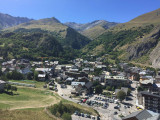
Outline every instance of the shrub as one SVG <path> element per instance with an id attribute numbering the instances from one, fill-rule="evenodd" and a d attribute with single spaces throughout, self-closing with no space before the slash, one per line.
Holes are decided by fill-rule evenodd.
<path id="1" fill-rule="evenodd" d="M 65 113 L 62 115 L 62 119 L 65 120 L 72 120 L 71 115 L 69 113 Z"/>
<path id="2" fill-rule="evenodd" d="M 71 115 L 76 111 L 82 112 L 85 113 L 89 113 L 85 111 L 80 109 L 79 108 L 74 106 L 75 105 L 67 104 L 63 104 L 61 101 L 59 104 L 55 104 L 55 105 L 49 107 L 50 112 L 57 117 L 60 117 L 64 120 L 71 120 Z"/>
<path id="3" fill-rule="evenodd" d="M 125 92 L 121 90 L 121 92 L 120 90 L 117 94 L 117 98 L 121 101 L 123 101 L 125 99 L 126 95 L 126 93 Z"/>
<path id="4" fill-rule="evenodd" d="M 95 88 L 95 93 L 97 94 L 101 94 L 103 91 L 103 89 L 101 85 L 97 85 Z"/>

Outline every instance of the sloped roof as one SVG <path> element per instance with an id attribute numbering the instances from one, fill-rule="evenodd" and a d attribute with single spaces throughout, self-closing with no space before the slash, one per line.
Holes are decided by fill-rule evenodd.
<path id="1" fill-rule="evenodd" d="M 72 82 L 71 85 L 74 86 L 81 84 L 83 87 L 85 84 L 85 82 Z"/>
<path id="2" fill-rule="evenodd" d="M 121 119 L 124 120 L 135 117 L 137 120 L 146 120 L 147 118 L 151 118 L 152 116 L 147 110 L 144 110 L 140 111 L 134 112 L 127 116 Z"/>
<path id="3" fill-rule="evenodd" d="M 156 115 L 152 117 L 145 119 L 148 120 L 160 120 L 160 114 L 158 115 Z"/>
<path id="4" fill-rule="evenodd" d="M 65 80 L 67 81 L 73 81 L 75 79 L 70 77 Z"/>
<path id="5" fill-rule="evenodd" d="M 5 81 L 1 80 L 0 79 L 0 84 L 7 83 Z"/>
<path id="6" fill-rule="evenodd" d="M 85 84 L 85 87 L 88 89 L 92 87 L 93 85 L 93 83 L 91 82 L 89 82 Z"/>

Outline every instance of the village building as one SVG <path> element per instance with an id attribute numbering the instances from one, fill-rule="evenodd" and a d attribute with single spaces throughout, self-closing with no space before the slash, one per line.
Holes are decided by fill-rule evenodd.
<path id="1" fill-rule="evenodd" d="M 72 72 L 66 71 L 65 74 L 66 75 L 70 77 L 72 77 L 76 79 L 78 79 L 78 77 L 89 77 L 87 76 L 89 75 L 84 72 Z"/>
<path id="2" fill-rule="evenodd" d="M 156 114 L 151 111 L 144 109 L 146 110 L 138 111 L 134 112 L 129 115 L 122 118 L 122 120 L 159 120 L 160 119 L 160 115 L 158 114 Z"/>
<path id="3" fill-rule="evenodd" d="M 105 82 L 106 86 L 118 86 L 116 87 L 120 86 L 125 87 L 129 87 L 131 82 L 130 80 L 125 77 L 121 76 L 105 76 Z"/>
<path id="4" fill-rule="evenodd" d="M 144 109 L 150 110 L 154 112 L 160 113 L 160 95 L 157 95 L 150 92 L 144 91 L 140 91 L 142 92 L 139 92 L 137 96 L 138 98 L 138 105 L 139 105 Z"/>
<path id="5" fill-rule="evenodd" d="M 71 83 L 76 79 L 69 77 L 65 80 L 65 81 L 67 85 L 71 85 Z"/>
<path id="6" fill-rule="evenodd" d="M 85 85 L 85 82 L 73 82 L 72 81 L 71 86 L 74 88 L 80 84 L 83 86 Z"/>
<path id="7" fill-rule="evenodd" d="M 89 73 L 93 73 L 94 72 L 94 68 L 85 68 L 81 70 L 84 72 Z"/>
<path id="8" fill-rule="evenodd" d="M 78 77 L 78 80 L 76 81 L 81 82 L 85 82 L 85 83 L 89 82 L 89 79 L 86 77 Z"/>
<path id="9" fill-rule="evenodd" d="M 6 82 L 2 80 L 0 80 L 0 92 L 4 91 L 5 88 Z"/>
<path id="10" fill-rule="evenodd" d="M 142 88 L 150 89 L 152 86 L 154 82 L 153 80 L 144 80 L 139 82 L 140 84 L 140 86 L 144 87 Z"/>
<path id="11" fill-rule="evenodd" d="M 38 72 L 38 78 L 40 81 L 44 81 L 50 78 L 50 74 L 52 71 L 52 69 L 50 68 L 37 68 L 34 70 Z"/>

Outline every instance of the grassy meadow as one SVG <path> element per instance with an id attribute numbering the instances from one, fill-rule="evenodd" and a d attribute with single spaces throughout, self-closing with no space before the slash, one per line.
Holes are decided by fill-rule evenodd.
<path id="1" fill-rule="evenodd" d="M 27 81 L 29 80 L 23 81 L 11 80 L 11 82 L 17 82 L 29 84 L 35 84 L 36 86 L 36 88 L 20 86 L 17 86 L 18 90 L 13 92 L 15 94 L 13 95 L 9 95 L 5 93 L 1 93 L 0 96 L 0 120 L 42 120 L 53 120 L 53 118 L 50 118 L 46 113 L 44 110 L 44 108 L 60 102 L 61 100 L 63 104 L 70 104 L 82 110 L 88 111 L 90 113 L 94 115 L 97 115 L 97 112 L 91 108 L 82 106 L 78 104 L 71 102 L 62 98 L 56 93 L 47 89 L 44 89 L 43 86 L 46 83 L 42 82 L 32 81 Z"/>
<path id="2" fill-rule="evenodd" d="M 11 95 L 5 94 L 7 93 L 0 94 L 0 109 L 17 109 L 32 108 L 36 108 L 50 106 L 48 105 L 54 104 L 60 101 L 60 99 L 57 99 L 59 98 L 55 96 L 53 92 L 50 92 L 46 90 L 42 90 L 34 88 L 18 87 L 18 91 L 16 93 L 15 91 L 13 96 Z"/>
<path id="3" fill-rule="evenodd" d="M 0 110 L 0 120 L 53 120 L 55 119 L 51 118 L 45 113 L 43 108 L 34 108 L 34 109 L 14 110 Z"/>

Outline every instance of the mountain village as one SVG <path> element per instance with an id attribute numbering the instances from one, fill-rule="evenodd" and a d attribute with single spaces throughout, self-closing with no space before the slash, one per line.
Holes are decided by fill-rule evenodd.
<path id="1" fill-rule="evenodd" d="M 160 111 L 160 97 L 159 93 L 160 89 L 160 72 L 149 68 L 145 69 L 138 67 L 128 63 L 108 64 L 107 65 L 101 62 L 101 58 L 95 58 L 92 56 L 90 57 L 96 59 L 91 61 L 79 58 L 70 61 L 70 64 L 59 64 L 59 61 L 30 61 L 26 59 L 19 59 L 21 60 L 12 59 L 9 61 L 5 61 L 1 58 L 2 67 L 0 71 L 7 76 L 8 73 L 12 73 L 16 71 L 24 76 L 31 74 L 34 76 L 30 77 L 35 80 L 34 75 L 33 74 L 37 73 L 36 80 L 44 83 L 43 89 L 48 89 L 57 93 L 63 98 L 81 105 L 93 108 L 99 113 L 99 116 L 91 116 L 87 114 L 81 113 L 77 111 L 72 115 L 72 119 L 81 119 L 85 120 L 90 119 L 97 119 L 107 120 L 111 119 L 118 120 L 129 120 L 133 118 L 140 117 L 147 120 L 151 119 L 154 120 L 158 120 Z M 7 84 L 11 85 L 18 86 L 32 87 L 36 89 L 36 86 L 33 84 L 22 83 L 17 81 L 15 83 L 11 80 L 0 80 L 0 88 L 1 92 L 5 91 Z M 18 81 L 26 81 L 22 79 Z"/>
<path id="2" fill-rule="evenodd" d="M 120 1 L 122 0 L 110 1 L 105 0 L 99 1 L 76 1 L 72 0 L 68 1 L 62 0 L 62 2 L 58 0 L 34 1 L 6 0 L 8 1 L 1 1 L 0 14 L 0 120 L 160 120 L 160 9 L 157 2 L 151 1 Z M 9 15 L 10 13 L 14 15 L 27 17 L 18 17 Z"/>

